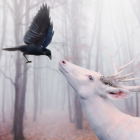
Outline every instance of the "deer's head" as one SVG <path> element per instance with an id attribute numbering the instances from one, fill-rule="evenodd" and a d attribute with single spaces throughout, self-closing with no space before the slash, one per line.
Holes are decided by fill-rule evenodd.
<path id="1" fill-rule="evenodd" d="M 112 54 L 111 58 L 112 60 L 115 73 L 113 75 L 107 76 L 106 77 L 102 75 L 99 73 L 82 68 L 71 63 L 65 60 L 60 61 L 59 64 L 59 69 L 64 75 L 67 79 L 70 84 L 77 93 L 79 98 L 81 99 L 85 99 L 85 100 L 94 96 L 94 98 L 98 97 L 102 98 L 106 98 L 108 97 L 114 100 L 123 99 L 132 96 L 132 92 L 136 92 L 140 91 L 140 86 L 126 86 L 119 84 L 119 82 L 128 81 L 139 79 L 139 78 L 126 79 L 126 77 L 132 73 L 122 76 L 119 76 L 119 75 L 123 70 L 125 68 L 132 63 L 136 59 L 138 55 L 131 61 L 123 66 L 121 67 L 117 67 L 115 63 L 114 58 L 116 55 L 118 51 L 118 49 L 114 56 Z"/>

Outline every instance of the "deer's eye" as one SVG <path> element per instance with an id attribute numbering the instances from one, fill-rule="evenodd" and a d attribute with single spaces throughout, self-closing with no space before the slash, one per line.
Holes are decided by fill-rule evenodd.
<path id="1" fill-rule="evenodd" d="M 89 80 L 93 81 L 93 77 L 90 75 L 88 76 Z"/>

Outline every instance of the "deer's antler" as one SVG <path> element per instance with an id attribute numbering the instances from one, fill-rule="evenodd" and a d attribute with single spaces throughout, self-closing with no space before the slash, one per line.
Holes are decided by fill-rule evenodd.
<path id="1" fill-rule="evenodd" d="M 101 78 L 100 78 L 103 83 L 106 84 L 107 84 L 114 87 L 121 87 L 128 90 L 133 92 L 134 91 L 138 91 L 136 92 L 140 91 L 140 86 L 128 86 L 120 85 L 119 82 L 125 82 L 129 81 L 136 80 L 140 79 L 140 77 L 136 78 L 134 78 L 126 79 L 126 77 L 134 73 L 135 72 L 132 72 L 128 74 L 121 76 L 118 75 L 127 67 L 135 61 L 138 56 L 139 56 L 140 52 L 132 59 L 134 60 L 132 60 L 126 64 L 120 67 L 117 66 L 115 62 L 115 57 L 117 54 L 121 46 L 122 45 L 120 45 L 114 55 L 111 55 L 111 59 L 114 70 L 114 74 L 109 76 L 101 76 Z"/>

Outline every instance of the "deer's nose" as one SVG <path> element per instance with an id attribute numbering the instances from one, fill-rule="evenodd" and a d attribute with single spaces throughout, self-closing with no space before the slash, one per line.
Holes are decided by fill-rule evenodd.
<path id="1" fill-rule="evenodd" d="M 63 63 L 61 64 L 66 64 L 66 61 L 64 60 L 60 61 Z"/>

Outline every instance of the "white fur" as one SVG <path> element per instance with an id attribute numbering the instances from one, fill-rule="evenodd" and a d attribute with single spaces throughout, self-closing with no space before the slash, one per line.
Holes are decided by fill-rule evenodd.
<path id="1" fill-rule="evenodd" d="M 103 84 L 100 80 L 100 74 L 80 67 L 70 63 L 64 60 L 59 62 L 59 69 L 63 74 L 76 92 L 79 99 L 81 103 L 83 109 L 89 122 L 95 133 L 99 139 L 100 140 L 140 140 L 140 132 L 139 134 L 140 126 L 140 119 L 135 117 L 132 117 L 121 112 L 116 108 L 113 105 L 108 98 L 118 100 L 126 98 L 131 96 L 132 95 L 129 91 L 122 88 L 116 88 Z M 90 74 L 93 78 L 93 80 L 88 79 Z"/>

